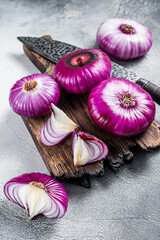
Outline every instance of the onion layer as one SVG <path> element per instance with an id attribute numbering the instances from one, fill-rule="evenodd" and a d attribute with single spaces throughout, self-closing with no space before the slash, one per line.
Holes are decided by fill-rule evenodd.
<path id="1" fill-rule="evenodd" d="M 72 145 L 73 155 L 74 159 L 73 159 L 75 167 L 76 166 L 80 166 L 84 165 L 88 163 L 96 162 L 97 161 L 102 160 L 106 157 L 108 153 L 108 149 L 106 144 L 102 141 L 94 136 L 88 133 L 81 131 L 74 131 L 72 141 Z"/>
<path id="2" fill-rule="evenodd" d="M 75 51 L 68 54 L 59 60 L 55 67 L 55 69 L 53 75 L 55 79 L 61 87 L 69 93 L 77 94 L 89 92 L 97 83 L 101 81 L 110 77 L 111 73 L 111 62 L 107 55 L 103 52 L 99 50 L 95 49 L 83 49 L 81 50 Z"/>
<path id="3" fill-rule="evenodd" d="M 15 112 L 23 116 L 30 117 L 40 117 L 48 113 L 49 112 L 51 103 L 57 104 L 59 100 L 60 94 L 60 92 L 59 87 L 57 83 L 52 77 L 42 74 L 35 74 L 28 76 L 21 79 L 16 82 L 11 89 L 9 99 L 10 105 Z"/>
<path id="4" fill-rule="evenodd" d="M 118 136 L 127 137 L 131 136 L 136 135 L 144 131 L 150 125 L 154 118 L 155 114 L 155 105 L 150 95 L 136 84 L 125 79 L 117 78 L 111 78 L 98 84 L 91 92 L 88 99 L 88 107 L 90 115 L 94 122 L 101 128 L 106 131 Z"/>
<path id="5" fill-rule="evenodd" d="M 145 26 L 135 20 L 116 18 L 114 19 L 109 19 L 102 23 L 99 28 L 97 32 L 97 42 L 100 48 L 108 54 L 116 58 L 125 60 L 130 59 L 136 58 L 142 56 L 148 52 L 152 45 L 152 39 L 151 32 Z"/>
<path id="6" fill-rule="evenodd" d="M 68 197 L 63 185 L 56 180 L 49 176 L 45 174 L 37 173 L 33 173 L 27 174 L 27 173 L 20 176 L 14 178 L 7 182 L 4 187 L 4 193 L 7 198 L 11 201 L 23 207 L 28 210 L 29 220 L 36 216 L 42 214 L 49 218 L 59 218 L 63 217 L 67 209 L 68 203 Z"/>
<path id="7" fill-rule="evenodd" d="M 48 146 L 52 146 L 56 145 L 62 141 L 64 139 L 78 127 L 76 123 L 75 123 L 61 110 L 53 104 L 51 104 L 52 109 L 51 107 L 52 112 L 51 116 L 43 127 L 42 127 L 40 135 L 40 138 L 43 143 Z"/>

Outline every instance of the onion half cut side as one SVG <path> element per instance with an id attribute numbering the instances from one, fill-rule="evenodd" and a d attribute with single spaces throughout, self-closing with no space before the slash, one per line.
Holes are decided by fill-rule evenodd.
<path id="1" fill-rule="evenodd" d="M 14 203 L 18 204 L 22 207 L 28 210 L 29 219 L 33 219 L 36 216 L 41 214 L 49 218 L 59 218 L 63 217 L 67 209 L 68 203 L 68 197 L 66 192 L 62 184 L 52 177 L 45 174 L 37 173 L 26 173 L 12 179 L 5 184 L 4 189 L 4 193 L 7 198 Z"/>
<path id="2" fill-rule="evenodd" d="M 65 113 L 53 104 L 51 104 L 51 112 L 52 110 L 51 116 L 47 121 L 45 125 L 42 128 L 40 134 L 40 138 L 43 143 L 44 144 L 48 146 L 52 146 L 56 145 L 62 141 L 79 126 L 71 120 Z"/>

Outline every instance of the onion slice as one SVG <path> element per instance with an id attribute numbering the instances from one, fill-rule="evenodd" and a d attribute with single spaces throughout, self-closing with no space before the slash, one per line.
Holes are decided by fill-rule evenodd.
<path id="1" fill-rule="evenodd" d="M 48 146 L 52 146 L 56 145 L 62 141 L 64 139 L 78 127 L 78 125 L 71 120 L 65 113 L 53 104 L 51 104 L 51 109 L 52 111 L 51 116 L 46 123 L 42 128 L 40 134 L 40 138 L 43 143 Z"/>
<path id="2" fill-rule="evenodd" d="M 80 166 L 84 165 L 88 163 L 96 162 L 97 161 L 102 160 L 107 157 L 108 152 L 108 148 L 106 144 L 101 140 L 94 136 L 88 133 L 81 131 L 74 131 L 72 141 L 73 159 L 75 167 L 76 166 Z"/>
<path id="3" fill-rule="evenodd" d="M 52 177 L 45 174 L 37 173 L 27 173 L 22 175 L 21 175 L 12 179 L 5 184 L 4 189 L 4 193 L 7 198 L 11 201 L 15 203 L 28 210 L 29 219 L 31 219 L 38 215 L 42 214 L 48 218 L 59 218 L 63 217 L 67 209 L 68 203 L 68 197 L 66 192 L 62 184 Z"/>

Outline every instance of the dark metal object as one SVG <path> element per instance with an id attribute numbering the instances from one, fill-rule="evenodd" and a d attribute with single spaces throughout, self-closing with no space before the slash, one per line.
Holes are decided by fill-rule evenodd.
<path id="1" fill-rule="evenodd" d="M 152 97 L 154 101 L 160 105 L 160 87 L 159 87 L 151 82 L 149 81 L 144 80 L 146 79 L 141 78 L 136 81 L 136 83 L 142 88 L 148 92 Z"/>
<path id="2" fill-rule="evenodd" d="M 80 49 L 81 48 L 66 43 L 50 39 L 33 37 L 18 37 L 19 42 L 20 41 L 30 49 L 36 52 L 42 56 L 56 64 L 61 58 L 70 52 L 72 52 Z M 116 63 L 112 62 L 112 77 L 123 78 L 133 81 L 148 92 L 149 92 L 153 99 L 156 103 L 160 104 L 160 87 L 157 86 L 149 81 L 145 80 L 146 79 L 139 78 L 139 76 L 133 72 L 123 67 Z"/>
<path id="3" fill-rule="evenodd" d="M 70 183 L 73 184 L 84 187 L 85 188 L 89 189 L 91 186 L 89 175 L 83 175 L 85 176 L 74 178 L 71 177 L 65 178 L 66 177 L 62 178 L 56 178 L 57 180 L 63 183 L 64 182 Z"/>
<path id="4" fill-rule="evenodd" d="M 81 49 L 77 47 L 63 42 L 57 41 L 50 39 L 41 38 L 31 37 L 18 37 L 18 40 L 22 42 L 24 44 L 31 50 L 35 51 L 36 52 L 42 56 L 55 63 L 55 64 L 64 56 L 68 53 L 71 52 Z"/>

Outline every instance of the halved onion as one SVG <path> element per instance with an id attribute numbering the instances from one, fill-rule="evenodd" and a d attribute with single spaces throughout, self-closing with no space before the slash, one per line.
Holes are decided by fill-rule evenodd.
<path id="1" fill-rule="evenodd" d="M 115 135 L 125 137 L 136 135 L 142 132 L 149 127 L 153 120 L 155 115 L 155 105 L 150 95 L 144 90 L 136 84 L 125 79 L 117 78 L 110 78 L 98 84 L 91 92 L 88 99 L 88 105 L 89 113 L 94 122 L 102 129 Z"/>
<path id="2" fill-rule="evenodd" d="M 4 193 L 7 198 L 11 201 L 21 206 L 28 210 L 29 219 L 31 219 L 38 215 L 42 214 L 49 218 L 59 218 L 63 217 L 67 209 L 68 203 L 68 197 L 66 192 L 62 184 L 52 177 L 45 174 L 37 173 L 27 173 L 20 176 L 14 178 L 7 182 L 4 187 Z"/>
<path id="3" fill-rule="evenodd" d="M 80 131 L 74 131 L 72 141 L 73 159 L 75 167 L 76 166 L 80 166 L 97 161 L 102 160 L 106 157 L 108 153 L 108 149 L 106 144 L 102 141 L 96 137 L 86 132 Z"/>
<path id="4" fill-rule="evenodd" d="M 62 141 L 64 139 L 78 127 L 78 125 L 71 120 L 65 113 L 53 104 L 51 104 L 51 109 L 52 111 L 51 116 L 46 123 L 42 128 L 40 134 L 40 138 L 43 143 L 48 146 L 52 146 L 56 145 Z"/>
<path id="5" fill-rule="evenodd" d="M 15 112 L 20 115 L 28 117 L 40 117 L 48 113 L 49 112 L 51 103 L 57 104 L 59 100 L 60 94 L 60 92 L 59 87 L 57 83 L 52 77 L 42 74 L 32 74 L 32 75 L 24 77 L 16 82 L 13 86 L 10 91 L 9 101 L 10 105 Z"/>

